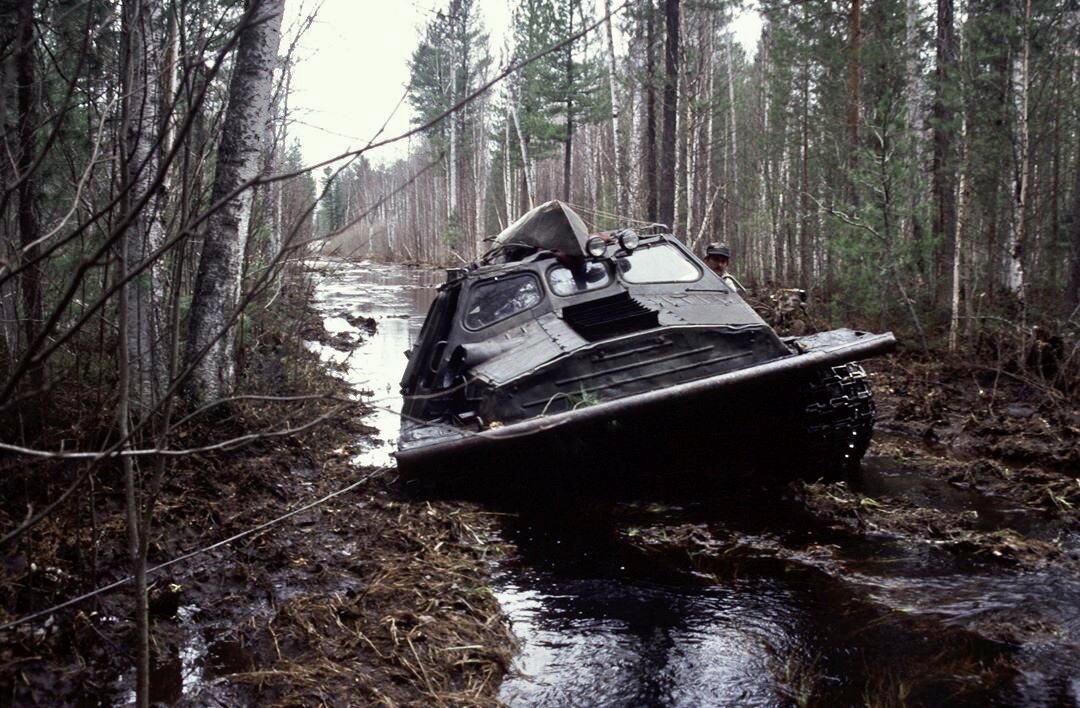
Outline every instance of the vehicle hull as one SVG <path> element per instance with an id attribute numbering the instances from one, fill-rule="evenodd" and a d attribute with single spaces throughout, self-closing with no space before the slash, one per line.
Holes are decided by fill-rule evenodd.
<path id="1" fill-rule="evenodd" d="M 893 333 L 873 334 L 844 329 L 786 341 L 796 353 L 748 367 L 670 385 L 658 381 L 653 389 L 546 415 L 539 415 L 512 423 L 477 431 L 430 423 L 404 424 L 396 458 L 401 471 L 412 474 L 450 474 L 457 470 L 476 470 L 484 466 L 512 463 L 530 450 L 552 451 L 582 439 L 589 444 L 618 435 L 620 431 L 666 430 L 693 425 L 716 407 L 741 407 L 740 401 L 752 401 L 754 410 L 764 416 L 746 420 L 768 421 L 770 413 L 778 416 L 777 426 L 795 409 L 791 399 L 798 383 L 827 367 L 888 353 L 896 347 Z M 774 405 L 757 405 L 763 401 Z"/>

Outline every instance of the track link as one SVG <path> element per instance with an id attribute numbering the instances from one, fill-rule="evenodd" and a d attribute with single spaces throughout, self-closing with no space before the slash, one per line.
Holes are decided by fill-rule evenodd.
<path id="1" fill-rule="evenodd" d="M 875 407 L 865 370 L 856 363 L 825 367 L 816 373 L 815 377 L 802 386 L 805 472 L 809 477 L 833 480 L 842 479 L 857 468 L 869 445 L 873 430 Z"/>

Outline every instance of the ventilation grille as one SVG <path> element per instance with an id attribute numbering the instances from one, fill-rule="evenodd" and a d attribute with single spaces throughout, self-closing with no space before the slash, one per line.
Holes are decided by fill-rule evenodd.
<path id="1" fill-rule="evenodd" d="M 628 293 L 624 292 L 617 295 L 568 306 L 563 309 L 564 320 L 583 337 L 590 341 L 594 341 L 632 332 L 658 327 L 658 312 L 645 307 L 631 298 Z"/>

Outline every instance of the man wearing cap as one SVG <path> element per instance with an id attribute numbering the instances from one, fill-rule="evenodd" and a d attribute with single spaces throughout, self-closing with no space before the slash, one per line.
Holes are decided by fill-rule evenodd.
<path id="1" fill-rule="evenodd" d="M 734 291 L 745 290 L 737 280 L 727 270 L 730 257 L 730 251 L 727 245 L 713 242 L 709 244 L 706 249 L 705 263 Z"/>

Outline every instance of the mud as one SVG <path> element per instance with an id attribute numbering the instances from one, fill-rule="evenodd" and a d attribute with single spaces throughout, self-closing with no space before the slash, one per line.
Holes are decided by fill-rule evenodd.
<path id="1" fill-rule="evenodd" d="M 841 483 L 783 482 L 785 469 L 731 469 L 728 439 L 690 460 L 678 449 L 652 471 L 659 479 L 694 469 L 695 486 L 612 487 L 589 499 L 563 500 L 558 508 L 519 506 L 506 531 L 519 547 L 496 590 L 524 646 L 499 696 L 512 705 L 563 704 L 587 689 L 599 704 L 695 705 L 725 703 L 828 705 L 1071 705 L 1080 701 L 1080 496 L 1076 403 L 1041 385 L 968 365 L 928 362 L 904 355 L 867 363 L 879 410 L 875 438 L 860 470 Z"/>

